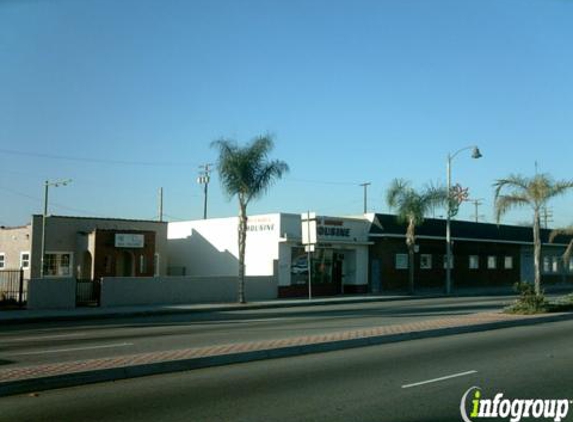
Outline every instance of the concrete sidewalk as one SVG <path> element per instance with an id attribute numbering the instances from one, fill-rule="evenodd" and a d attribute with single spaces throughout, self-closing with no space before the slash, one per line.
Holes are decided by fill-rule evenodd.
<path id="1" fill-rule="evenodd" d="M 108 381 L 208 367 L 316 353 L 408 340 L 482 331 L 548 322 L 572 320 L 573 314 L 552 314 L 532 316 L 521 316 L 498 313 L 479 313 L 465 316 L 450 316 L 434 320 L 354 330 L 318 335 L 252 342 L 145 353 L 116 357 L 12 368 L 0 370 L 0 396 L 19 394 L 36 391 Z"/>

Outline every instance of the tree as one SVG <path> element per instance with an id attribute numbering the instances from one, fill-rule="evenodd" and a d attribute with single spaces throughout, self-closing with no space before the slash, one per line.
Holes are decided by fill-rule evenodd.
<path id="1" fill-rule="evenodd" d="M 434 187 L 430 186 L 419 192 L 412 188 L 410 182 L 403 179 L 394 179 L 391 184 L 386 197 L 387 205 L 397 213 L 397 219 L 400 224 L 407 224 L 406 237 L 406 244 L 408 248 L 409 256 L 409 278 L 408 289 L 411 295 L 414 293 L 414 269 L 415 237 L 415 227 L 422 224 L 426 215 L 433 209 L 438 206 L 446 206 L 449 196 L 446 188 Z"/>
<path id="2" fill-rule="evenodd" d="M 551 243 L 554 242 L 557 237 L 562 235 L 565 236 L 573 236 L 573 226 L 564 228 L 556 229 L 551 232 L 549 240 Z M 565 267 L 569 266 L 571 256 L 573 255 L 573 238 L 568 245 L 563 255 L 563 262 Z"/>
<path id="3" fill-rule="evenodd" d="M 217 149 L 219 154 L 217 165 L 218 173 L 224 190 L 230 198 L 237 196 L 239 203 L 238 243 L 239 251 L 239 274 L 238 299 L 240 303 L 246 303 L 245 296 L 245 254 L 247 230 L 247 207 L 251 200 L 259 198 L 264 195 L 275 181 L 283 176 L 289 169 L 285 162 L 277 160 L 269 160 L 268 157 L 274 146 L 272 138 L 267 135 L 254 138 L 249 145 L 241 147 L 233 140 L 222 139 L 214 141 L 211 146 Z"/>
<path id="4" fill-rule="evenodd" d="M 573 187 L 573 181 L 555 181 L 549 174 L 536 174 L 534 177 L 530 178 L 519 175 L 511 175 L 506 178 L 497 180 L 494 184 L 495 190 L 495 213 L 498 224 L 503 216 L 509 211 L 514 208 L 530 207 L 533 211 L 533 229 L 534 251 L 535 291 L 536 295 L 541 295 L 541 242 L 540 217 L 541 209 L 546 206 L 550 199 L 561 195 Z"/>

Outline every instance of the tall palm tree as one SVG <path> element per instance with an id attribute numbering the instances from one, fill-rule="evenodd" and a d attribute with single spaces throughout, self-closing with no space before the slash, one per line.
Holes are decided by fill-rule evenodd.
<path id="1" fill-rule="evenodd" d="M 530 178 L 519 175 L 512 175 L 503 179 L 499 179 L 494 183 L 495 191 L 495 212 L 498 225 L 502 217 L 510 210 L 514 208 L 530 207 L 533 211 L 534 268 L 535 274 L 535 291 L 537 295 L 541 295 L 541 248 L 540 225 L 540 217 L 541 209 L 553 198 L 563 194 L 568 190 L 573 188 L 573 181 L 555 181 L 549 174 L 536 174 L 534 177 Z"/>
<path id="2" fill-rule="evenodd" d="M 565 236 L 573 236 L 573 226 L 553 230 L 551 231 L 549 241 L 554 242 L 557 237 L 562 235 Z M 571 256 L 573 255 L 573 238 L 568 245 L 563 255 L 563 262 L 566 267 L 569 264 Z"/>
<path id="3" fill-rule="evenodd" d="M 411 187 L 410 182 L 403 179 L 393 179 L 386 196 L 386 201 L 389 208 L 396 210 L 398 222 L 402 224 L 407 223 L 406 239 L 409 255 L 409 278 L 408 289 L 411 295 L 414 293 L 414 269 L 415 239 L 415 227 L 422 224 L 426 215 L 436 207 L 445 205 L 448 200 L 448 194 L 447 189 L 439 187 L 434 187 L 430 186 L 421 191 L 417 191 Z"/>
<path id="4" fill-rule="evenodd" d="M 238 236 L 239 258 L 239 276 L 238 297 L 239 303 L 246 303 L 245 296 L 245 253 L 247 230 L 247 207 L 251 200 L 259 198 L 266 192 L 276 180 L 281 178 L 289 169 L 285 162 L 277 160 L 269 160 L 268 156 L 274 146 L 273 140 L 269 135 L 255 137 L 248 145 L 241 147 L 233 140 L 222 139 L 212 142 L 211 146 L 217 149 L 219 153 L 217 167 L 222 186 L 230 198 L 237 196 L 239 201 L 239 217 Z"/>

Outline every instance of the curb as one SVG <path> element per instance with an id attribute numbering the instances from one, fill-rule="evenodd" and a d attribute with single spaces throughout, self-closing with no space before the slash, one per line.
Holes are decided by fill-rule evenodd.
<path id="1" fill-rule="evenodd" d="M 488 322 L 471 325 L 448 327 L 401 333 L 323 342 L 225 354 L 128 366 L 64 374 L 60 375 L 5 382 L 0 383 L 0 397 L 53 389 L 120 380 L 160 374 L 166 374 L 203 368 L 280 358 L 290 357 L 392 343 L 411 340 L 487 331 L 491 330 L 573 320 L 573 313 L 567 313 L 546 316 L 530 317 L 514 320 Z"/>

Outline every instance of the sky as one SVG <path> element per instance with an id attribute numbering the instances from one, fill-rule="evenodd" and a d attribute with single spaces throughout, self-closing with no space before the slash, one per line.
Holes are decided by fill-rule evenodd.
<path id="1" fill-rule="evenodd" d="M 555 179 L 572 179 L 573 67 L 573 1 L 565 0 L 147 0 L 0 0 L 0 224 L 9 226 L 29 223 L 31 213 L 42 213 L 44 182 L 71 179 L 70 185 L 50 188 L 50 214 L 145 219 L 158 218 L 158 189 L 163 186 L 165 220 L 176 221 L 203 218 L 203 193 L 196 181 L 200 164 L 217 162 L 217 154 L 210 142 L 224 137 L 245 144 L 258 135 L 271 134 L 276 142 L 271 157 L 287 162 L 291 171 L 262 198 L 249 206 L 249 213 L 314 211 L 323 215 L 360 215 L 363 210 L 363 188 L 358 185 L 369 181 L 368 212 L 389 212 L 383 195 L 393 178 L 410 179 L 415 187 L 446 182 L 446 157 L 470 145 L 478 145 L 484 158 L 472 161 L 470 149 L 461 151 L 452 161 L 453 182 L 468 188 L 470 197 L 484 201 L 479 210 L 481 221 L 493 221 L 493 187 L 495 180 L 515 173 L 533 177 L 536 171 L 550 173 Z M 237 200 L 224 195 L 215 171 L 209 186 L 209 217 L 237 215 Z M 573 223 L 573 192 L 550 203 L 554 227 Z M 511 211 L 501 222 L 512 224 L 530 222 L 530 210 Z M 474 219 L 474 205 L 463 203 L 457 219 Z"/>

